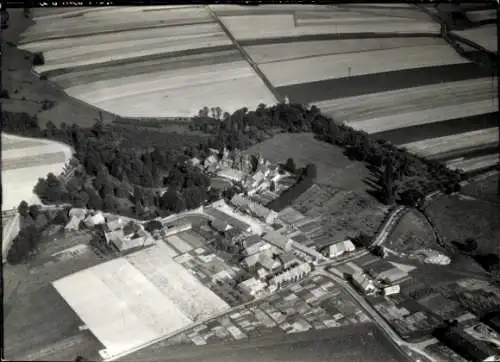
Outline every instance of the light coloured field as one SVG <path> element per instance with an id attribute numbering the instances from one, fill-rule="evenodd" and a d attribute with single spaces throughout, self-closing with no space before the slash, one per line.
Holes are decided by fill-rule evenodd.
<path id="1" fill-rule="evenodd" d="M 370 32 L 371 33 L 393 33 L 397 34 L 418 33 L 438 34 L 440 29 L 439 25 L 430 21 L 420 21 L 408 19 L 403 19 L 399 21 L 394 21 L 394 18 L 387 18 L 386 21 L 371 21 L 370 16 L 366 16 L 362 25 L 358 22 L 339 22 L 326 25 L 296 26 L 293 14 L 281 14 L 259 15 L 233 16 L 221 16 L 219 17 L 225 25 L 237 40 L 247 40 L 277 38 L 283 38 L 308 35 L 331 34 L 346 34 Z M 258 28 L 254 24 L 259 24 Z"/>
<path id="2" fill-rule="evenodd" d="M 174 248 L 178 250 L 182 253 L 184 253 L 188 252 L 193 249 L 192 246 L 185 241 L 180 238 L 177 235 L 173 235 L 169 237 L 168 236 L 167 240 Z"/>
<path id="3" fill-rule="evenodd" d="M 171 57 L 173 56 L 163 57 L 161 59 L 143 60 L 129 63 L 96 67 L 91 69 L 75 69 L 68 73 L 51 76 L 50 80 L 56 82 L 63 88 L 67 88 L 108 79 L 127 77 L 142 74 L 171 70 L 179 70 L 184 68 L 197 67 L 242 60 L 243 58 L 238 50 L 233 49 L 210 52 L 204 52 L 200 54 L 193 54 Z"/>
<path id="4" fill-rule="evenodd" d="M 158 42 L 163 39 L 172 41 L 185 39 L 186 40 L 204 36 L 213 36 L 217 34 L 222 34 L 222 30 L 215 23 L 204 23 L 191 26 L 186 25 L 157 29 L 139 30 L 125 33 L 121 32 L 95 35 L 78 38 L 64 38 L 33 42 L 21 45 L 20 48 L 33 52 L 44 52 L 45 61 L 54 63 L 59 62 L 63 63 L 74 60 L 72 57 L 88 56 L 90 54 L 107 50 L 111 51 L 125 47 L 127 51 L 131 47 L 136 47 L 141 42 Z"/>
<path id="5" fill-rule="evenodd" d="M 434 138 L 430 138 L 425 140 L 413 142 L 402 145 L 404 147 L 408 150 L 422 156 L 431 156 L 461 149 L 465 149 L 479 145 L 486 144 L 493 144 L 498 141 L 498 128 L 489 128 L 475 131 L 440 137 Z"/>
<path id="6" fill-rule="evenodd" d="M 90 103 L 108 101 L 113 99 L 142 94 L 147 92 L 151 93 L 156 91 L 182 88 L 196 85 L 212 84 L 218 81 L 228 81 L 232 79 L 251 77 L 254 73 L 253 69 L 244 61 L 225 63 L 193 68 L 189 68 L 169 70 L 155 73 L 137 75 L 126 77 L 100 81 L 73 87 L 66 89 L 67 93 Z"/>
<path id="7" fill-rule="evenodd" d="M 162 294 L 153 283 L 124 258 L 119 258 L 79 272 L 53 282 L 55 288 L 106 348 L 107 354 L 111 356 L 121 353 L 188 325 L 192 322 L 166 295 Z"/>
<path id="8" fill-rule="evenodd" d="M 468 11 L 467 10 L 466 15 L 471 21 L 475 22 L 484 21 L 482 20 L 496 19 L 497 15 L 496 16 L 496 12 L 495 8 L 490 10 L 484 10 Z"/>
<path id="9" fill-rule="evenodd" d="M 350 68 L 350 75 L 355 76 L 408 69 L 454 64 L 467 63 L 468 61 L 457 54 L 450 46 L 444 45 L 432 45 L 421 47 L 408 47 L 401 49 L 390 49 L 356 53 L 329 55 L 291 60 L 261 65 L 261 69 L 275 87 L 312 82 L 322 80 L 348 77 Z"/>
<path id="10" fill-rule="evenodd" d="M 72 150 L 69 146 L 56 142 L 45 140 L 32 140 L 27 138 L 10 135 L 2 133 L 2 197 L 3 195 L 2 206 L 3 210 L 14 208 L 23 200 L 29 203 L 40 203 L 38 197 L 33 193 L 33 189 L 39 178 L 44 177 L 51 172 L 57 175 L 63 171 L 65 164 L 72 156 Z M 18 142 L 26 145 L 31 141 L 35 143 L 35 146 L 26 148 L 12 148 Z M 36 165 L 31 165 L 30 159 L 37 160 Z M 48 157 L 45 156 L 57 154 L 58 158 Z M 7 149 L 4 149 L 3 145 L 7 145 Z M 43 147 L 38 145 L 43 143 Z"/>
<path id="11" fill-rule="evenodd" d="M 455 162 L 446 164 L 448 167 L 454 169 L 460 169 L 465 172 L 470 172 L 484 168 L 490 167 L 500 163 L 499 154 L 489 154 L 491 155 L 486 155 L 473 158 L 470 158 Z"/>
<path id="12" fill-rule="evenodd" d="M 180 309 L 185 316 L 194 321 L 198 321 L 225 310 L 229 307 L 226 303 L 210 290 L 204 286 L 188 271 L 169 257 L 162 253 L 162 247 L 154 246 L 126 256 L 127 260 L 144 275 L 166 296 Z"/>
<path id="13" fill-rule="evenodd" d="M 451 82 L 407 88 L 384 92 L 322 101 L 314 103 L 324 113 L 340 121 L 351 121 L 356 122 L 373 118 L 433 108 L 445 105 L 459 105 L 469 102 L 496 99 L 497 95 L 496 88 L 497 80 L 488 77 L 461 81 Z"/>
<path id="14" fill-rule="evenodd" d="M 154 27 L 169 25 L 177 25 L 213 21 L 207 9 L 201 7 L 197 7 L 166 9 L 163 11 L 143 11 L 134 7 L 123 7 L 118 9 L 108 9 L 100 11 L 88 12 L 81 16 L 66 18 L 58 18 L 56 22 L 52 19 L 39 21 L 23 33 L 23 42 L 35 41 L 49 38 L 60 37 L 62 33 L 71 36 L 78 36 L 96 34 L 109 31 L 116 32 L 139 28 Z"/>
<path id="15" fill-rule="evenodd" d="M 277 13 L 288 13 L 304 11 L 316 11 L 320 12 L 327 11 L 332 9 L 332 7 L 327 5 L 320 5 L 298 4 L 293 5 L 287 4 L 264 4 L 254 7 L 248 7 L 236 5 L 209 5 L 210 8 L 218 15 L 222 13 L 226 14 L 243 15 L 247 15 L 250 11 L 255 14 L 256 13 L 263 13 L 263 14 L 276 12 Z"/>
<path id="16" fill-rule="evenodd" d="M 489 25 L 485 25 L 475 28 L 468 29 L 464 30 L 456 30 L 451 32 L 465 38 L 475 43 L 492 52 L 497 52 L 498 48 L 497 38 L 496 33 L 496 25 L 493 24 Z"/>
<path id="17" fill-rule="evenodd" d="M 82 59 L 79 57 L 72 58 L 68 52 L 68 61 L 64 62 L 59 62 L 52 64 L 48 63 L 44 65 L 35 67 L 35 71 L 41 74 L 48 71 L 64 68 L 83 66 L 92 64 L 97 65 L 101 63 L 113 61 L 126 60 L 138 57 L 143 57 L 179 51 L 183 51 L 191 49 L 208 48 L 233 44 L 224 33 L 216 34 L 202 35 L 190 38 L 188 41 L 185 39 L 162 39 L 148 47 L 144 47 L 140 40 L 134 42 L 134 45 L 127 47 L 125 53 L 119 49 L 103 51 L 89 54 Z"/>
<path id="18" fill-rule="evenodd" d="M 351 12 L 356 12 L 361 14 L 370 15 L 379 15 L 391 17 L 401 17 L 413 19 L 418 20 L 424 20 L 429 21 L 430 19 L 429 15 L 407 4 L 383 4 L 371 5 L 367 6 L 362 4 L 343 4 L 334 6 L 338 9 Z"/>
<path id="19" fill-rule="evenodd" d="M 494 112 L 498 111 L 498 100 L 484 100 L 457 105 L 436 107 L 436 108 L 399 114 L 389 116 L 377 117 L 368 120 L 347 122 L 350 126 L 356 129 L 363 130 L 368 133 L 375 133 L 412 126 L 445 121 L 451 119 L 466 117 Z"/>
<path id="20" fill-rule="evenodd" d="M 295 25 L 298 27 L 308 26 L 325 25 L 335 26 L 335 30 L 339 28 L 341 32 L 347 32 L 343 29 L 348 29 L 347 25 L 359 28 L 359 24 L 367 24 L 367 29 L 372 30 L 373 26 L 381 25 L 390 21 L 393 27 L 400 26 L 403 24 L 415 24 L 414 20 L 409 18 L 395 17 L 370 15 L 347 12 L 338 12 L 336 11 L 328 13 L 329 17 L 323 16 L 317 16 L 313 17 L 309 16 L 303 17 L 296 16 L 295 21 Z"/>
<path id="21" fill-rule="evenodd" d="M 93 104 L 103 109 L 124 116 L 137 117 L 174 116 L 192 116 L 205 106 L 219 106 L 225 111 L 231 112 L 245 106 L 251 108 L 256 107 L 259 103 L 272 104 L 276 102 L 275 98 L 260 79 L 246 62 L 234 62 L 203 67 L 178 70 L 97 82 L 90 84 L 67 89 L 68 94 Z"/>
<path id="22" fill-rule="evenodd" d="M 437 45 L 444 44 L 442 38 L 423 37 L 419 38 L 390 38 L 368 39 L 347 39 L 297 42 L 290 43 L 268 44 L 243 47 L 246 51 L 255 62 L 259 64 L 320 55 L 350 53 L 377 50 L 399 48 L 413 46 L 418 46 Z"/>

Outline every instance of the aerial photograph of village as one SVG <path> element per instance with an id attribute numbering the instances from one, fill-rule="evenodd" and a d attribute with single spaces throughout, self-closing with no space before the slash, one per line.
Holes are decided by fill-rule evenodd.
<path id="1" fill-rule="evenodd" d="M 254 1 L 173 4 L 135 1 L 126 5 L 110 1 L 26 2 L 1 7 L 1 42 L 2 322 L 1 361 L 284 362 L 381 362 L 500 361 L 500 206 L 498 1 L 457 2 L 378 2 L 314 4 L 310 2 Z"/>

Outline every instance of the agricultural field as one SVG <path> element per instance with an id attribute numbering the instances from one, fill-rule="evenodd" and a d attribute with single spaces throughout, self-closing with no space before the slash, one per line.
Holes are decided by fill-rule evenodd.
<path id="1" fill-rule="evenodd" d="M 79 272 L 55 281 L 54 286 L 61 295 L 89 327 L 92 332 L 106 348 L 104 356 L 114 356 L 187 326 L 192 323 L 223 311 L 228 308 L 227 304 L 205 287 L 183 267 L 174 262 L 160 242 L 154 246 Z M 86 287 L 93 292 L 82 299 L 78 291 Z M 81 284 L 81 288 L 74 287 Z"/>
<path id="2" fill-rule="evenodd" d="M 441 248 L 437 242 L 432 227 L 421 213 L 414 209 L 412 209 L 403 216 L 389 235 L 384 244 L 387 247 L 398 252 L 407 252 L 422 249 L 428 249 L 441 250 Z"/>
<path id="3" fill-rule="evenodd" d="M 472 238 L 476 240 L 478 244 L 478 252 L 485 254 L 490 253 L 500 254 L 500 247 L 498 243 L 500 239 L 500 210 L 497 204 L 458 195 L 442 195 L 427 206 L 424 211 L 429 217 L 442 239 L 443 243 L 451 245 L 452 241 L 462 242 L 467 238 Z"/>
<path id="4" fill-rule="evenodd" d="M 478 27 L 462 30 L 455 30 L 451 33 L 466 39 L 495 54 L 496 54 L 498 49 L 496 31 L 496 24 L 490 24 L 488 25 L 483 25 Z"/>
<path id="5" fill-rule="evenodd" d="M 461 193 L 465 195 L 473 197 L 486 201 L 491 202 L 495 202 L 500 204 L 500 195 L 498 195 L 498 180 L 499 176 L 498 172 L 484 179 L 473 182 L 463 187 Z"/>
<path id="6" fill-rule="evenodd" d="M 342 241 L 348 238 L 352 238 L 362 233 L 370 235 L 374 235 L 384 220 L 389 208 L 384 205 L 382 205 L 373 198 L 365 193 L 353 191 L 336 190 L 332 187 L 327 189 L 323 186 L 313 185 L 310 189 L 296 199 L 291 206 L 304 215 L 312 219 L 316 219 L 324 236 L 330 236 L 326 239 L 330 244 L 332 241 Z M 325 245 L 315 245 L 321 247 Z"/>
<path id="7" fill-rule="evenodd" d="M 60 234 L 46 239 L 40 244 L 36 257 L 29 264 L 13 265 L 5 264 L 3 277 L 5 285 L 4 308 L 5 357 L 11 360 L 48 360 L 57 361 L 72 360 L 77 355 L 85 355 L 94 360 L 98 358 L 97 351 L 103 347 L 89 331 L 81 331 L 77 328 L 83 324 L 70 307 L 51 285 L 53 281 L 97 264 L 103 261 L 85 245 L 89 239 L 88 235 L 80 234 L 74 234 L 64 235 Z M 65 251 L 72 246 L 74 251 L 76 245 L 79 252 L 69 253 Z"/>
<path id="8" fill-rule="evenodd" d="M 337 189 L 365 191 L 367 187 L 363 180 L 371 175 L 361 162 L 349 160 L 343 153 L 343 149 L 333 145 L 315 139 L 313 133 L 301 133 L 297 134 L 287 133 L 283 133 L 277 135 L 270 139 L 255 145 L 246 151 L 250 154 L 260 154 L 274 164 L 284 163 L 290 156 L 294 160 L 296 167 L 300 168 L 310 163 L 314 163 L 317 168 L 317 176 L 316 183 L 331 186 Z"/>
<path id="9" fill-rule="evenodd" d="M 67 162 L 72 156 L 72 149 L 68 146 L 57 142 L 39 139 L 33 139 L 10 135 L 2 133 L 2 192 L 3 196 L 2 205 L 2 210 L 14 209 L 23 199 L 30 204 L 35 203 L 40 203 L 37 196 L 33 193 L 33 188 L 40 177 L 46 177 L 51 172 L 58 175 L 62 172 Z"/>

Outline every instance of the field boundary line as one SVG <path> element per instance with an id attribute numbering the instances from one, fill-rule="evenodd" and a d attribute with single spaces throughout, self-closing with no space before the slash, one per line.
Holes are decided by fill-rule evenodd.
<path id="1" fill-rule="evenodd" d="M 253 69 L 273 95 L 275 99 L 279 102 L 283 102 L 284 98 L 279 94 L 274 86 L 267 77 L 249 55 L 238 42 L 223 22 L 210 7 L 208 4 L 206 7 L 208 11 L 213 18 L 219 25 L 226 35 L 232 42 L 236 47 L 242 56 Z"/>

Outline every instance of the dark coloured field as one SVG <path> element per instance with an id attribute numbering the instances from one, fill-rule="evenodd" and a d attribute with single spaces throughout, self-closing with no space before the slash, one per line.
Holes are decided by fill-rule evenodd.
<path id="1" fill-rule="evenodd" d="M 477 157 L 489 155 L 498 153 L 498 142 L 495 143 L 485 144 L 474 146 L 476 147 L 465 148 L 449 152 L 438 154 L 428 158 L 438 160 L 442 162 L 450 161 L 459 158 L 464 157 L 464 159 L 469 159 Z"/>
<path id="2" fill-rule="evenodd" d="M 288 335 L 280 334 L 227 343 L 218 343 L 201 347 L 185 346 L 179 346 L 163 347 L 160 343 L 120 359 L 124 361 L 145 361 L 152 362 L 156 361 L 211 362 L 240 362 L 285 361 L 290 362 L 319 361 L 323 362 L 330 361 L 382 361 L 386 362 L 399 361 L 403 358 L 376 328 L 373 324 L 363 324 L 356 326 L 342 327 Z"/>
<path id="3" fill-rule="evenodd" d="M 500 245 L 497 240 L 500 240 L 500 209 L 497 204 L 486 202 L 479 200 L 465 198 L 458 195 L 442 195 L 426 207 L 424 212 L 428 215 L 436 228 L 444 243 L 451 245 L 453 241 L 463 242 L 467 238 L 474 238 L 478 244 L 478 252 L 483 253 L 495 253 L 500 254 Z"/>
<path id="4" fill-rule="evenodd" d="M 499 112 L 485 114 L 461 118 L 415 126 L 396 129 L 388 131 L 373 134 L 373 136 L 379 138 L 387 140 L 397 145 L 413 142 L 429 138 L 433 138 L 456 134 L 473 131 L 486 128 L 491 128 L 496 126 L 500 116 Z"/>
<path id="5" fill-rule="evenodd" d="M 498 173 L 487 178 L 467 185 L 462 189 L 462 194 L 478 198 L 490 202 L 495 202 L 500 204 L 500 196 L 498 193 L 498 188 L 500 175 Z"/>
<path id="6" fill-rule="evenodd" d="M 275 88 L 280 95 L 289 97 L 290 101 L 302 103 L 313 103 L 319 101 L 388 91 L 412 87 L 472 79 L 491 76 L 491 71 L 484 68 L 480 68 L 474 63 L 460 64 L 412 69 L 357 76 L 344 78 L 325 80 Z"/>

